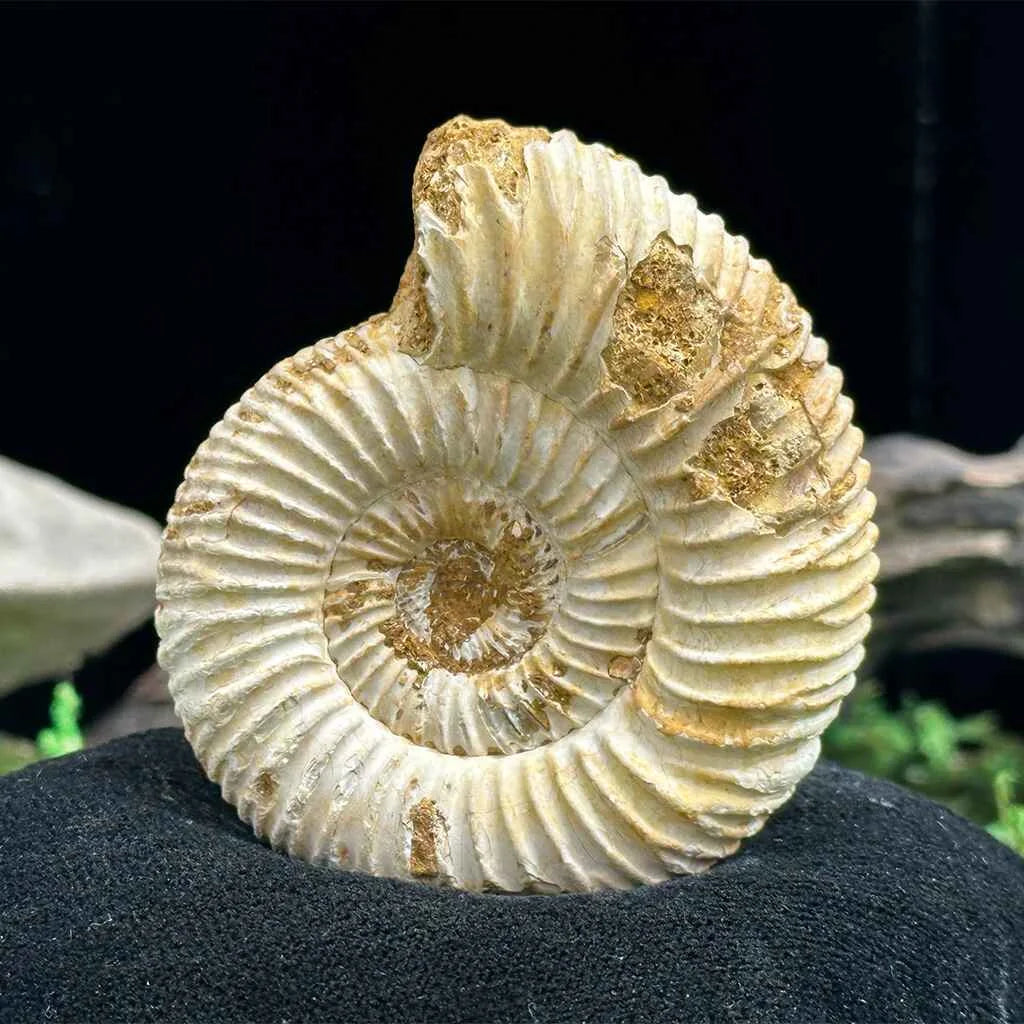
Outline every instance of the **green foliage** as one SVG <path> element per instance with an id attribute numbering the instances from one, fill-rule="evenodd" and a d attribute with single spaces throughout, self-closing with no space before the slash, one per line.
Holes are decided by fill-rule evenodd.
<path id="1" fill-rule="evenodd" d="M 82 749 L 84 745 L 84 738 L 79 726 L 82 704 L 82 699 L 71 682 L 64 681 L 55 685 L 50 704 L 50 726 L 40 731 L 37 735 L 35 744 L 15 736 L 0 733 L 0 775 L 16 770 L 43 758 L 56 757 Z"/>
<path id="2" fill-rule="evenodd" d="M 1000 729 L 996 716 L 987 712 L 957 719 L 940 703 L 905 695 L 896 711 L 888 709 L 876 686 L 869 682 L 860 684 L 844 705 L 843 712 L 823 736 L 823 755 L 846 766 L 902 784 L 929 797 L 989 829 L 992 834 L 1024 855 L 1024 804 L 1012 803 L 1014 781 L 1024 781 L 1024 740 Z"/>
<path id="3" fill-rule="evenodd" d="M 79 720 L 82 704 L 81 698 L 70 681 L 63 681 L 55 685 L 50 708 L 51 726 L 38 732 L 36 743 L 40 756 L 45 758 L 61 756 L 81 749 L 84 745 L 84 739 L 79 727 Z"/>
<path id="4" fill-rule="evenodd" d="M 988 830 L 995 838 L 1008 845 L 1024 857 L 1024 803 L 1014 803 L 1012 798 L 1015 779 L 1009 771 L 1002 771 L 996 777 L 994 787 L 998 813 L 997 821 L 988 826 Z"/>

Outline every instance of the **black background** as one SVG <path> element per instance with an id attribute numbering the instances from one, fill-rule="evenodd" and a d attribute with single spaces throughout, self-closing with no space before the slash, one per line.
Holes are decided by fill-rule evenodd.
<path id="1" fill-rule="evenodd" d="M 585 141 L 604 141 L 722 215 L 793 287 L 843 370 L 867 434 L 914 429 L 980 452 L 1005 449 L 1024 431 L 1019 291 L 1023 280 L 1020 129 L 1022 6 L 1015 4 L 423 4 L 9 6 L 0 9 L 2 199 L 0 203 L 0 452 L 162 520 L 189 456 L 226 407 L 281 357 L 387 308 L 413 237 L 408 188 L 425 133 L 457 112 L 573 130 Z M 902 668 L 909 683 L 949 689 L 953 674 L 975 676 L 953 704 L 991 706 L 1013 676 L 1000 659 L 942 659 Z M 92 710 L 153 658 L 154 638 L 148 627 L 82 677 Z M 0 716 L 31 730 L 42 703 L 23 694 Z"/>

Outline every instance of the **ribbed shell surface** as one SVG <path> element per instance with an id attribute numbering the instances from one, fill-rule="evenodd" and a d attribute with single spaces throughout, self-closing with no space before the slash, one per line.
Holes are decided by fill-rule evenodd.
<path id="1" fill-rule="evenodd" d="M 158 584 L 160 653 L 186 733 L 206 771 L 259 834 L 292 855 L 349 869 L 476 890 L 547 891 L 621 888 L 700 870 L 735 851 L 788 798 L 819 755 L 819 736 L 854 683 L 877 568 L 867 467 L 840 376 L 787 288 L 712 216 L 601 145 L 582 145 L 575 137 L 459 118 L 431 134 L 414 185 L 416 246 L 391 311 L 282 361 L 231 408 L 193 457 L 167 520 Z"/>

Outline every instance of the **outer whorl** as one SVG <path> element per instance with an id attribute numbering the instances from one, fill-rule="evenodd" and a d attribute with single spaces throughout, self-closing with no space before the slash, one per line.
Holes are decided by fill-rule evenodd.
<path id="1" fill-rule="evenodd" d="M 572 135 L 458 118 L 432 132 L 416 169 L 413 194 L 417 240 L 391 310 L 279 363 L 232 407 L 195 454 L 168 516 L 158 585 L 160 653 L 186 733 L 207 773 L 262 837 L 296 856 L 365 872 L 474 889 L 553 891 L 632 886 L 702 869 L 735 851 L 788 797 L 819 756 L 819 736 L 854 683 L 877 569 L 867 466 L 838 371 L 789 290 L 721 221 L 602 145 L 583 145 Z"/>

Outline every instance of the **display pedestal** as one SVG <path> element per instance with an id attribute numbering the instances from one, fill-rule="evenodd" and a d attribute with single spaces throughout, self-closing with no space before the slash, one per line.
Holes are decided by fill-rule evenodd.
<path id="1" fill-rule="evenodd" d="M 202 775 L 180 731 L 163 728 L 0 778 L 0 1022 L 80 1021 L 352 1022 L 741 1021 L 804 1024 L 820 1021 L 1024 1021 L 1024 861 L 964 819 L 895 786 L 821 762 L 791 800 L 739 854 L 703 875 L 627 892 L 554 896 L 479 896 L 333 871 L 289 859 L 262 846 Z"/>

